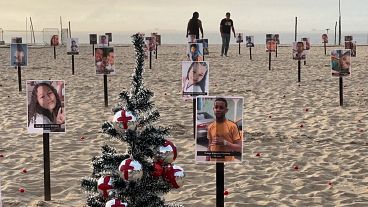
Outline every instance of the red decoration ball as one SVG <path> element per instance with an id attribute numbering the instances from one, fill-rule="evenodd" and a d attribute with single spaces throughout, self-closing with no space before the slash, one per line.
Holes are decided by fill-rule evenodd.
<path id="1" fill-rule="evenodd" d="M 332 182 L 331 181 L 327 183 L 329 184 L 327 185 L 332 186 Z"/>
<path id="2" fill-rule="evenodd" d="M 307 108 L 304 110 L 307 112 L 310 110 Z"/>
<path id="3" fill-rule="evenodd" d="M 225 190 L 224 193 L 225 197 L 226 196 L 230 193 L 229 192 Z"/>
<path id="4" fill-rule="evenodd" d="M 299 168 L 296 164 L 294 167 L 294 170 L 299 170 Z"/>
<path id="5" fill-rule="evenodd" d="M 303 128 L 304 127 L 302 123 L 300 126 L 300 128 Z"/>
<path id="6" fill-rule="evenodd" d="M 261 153 L 257 152 L 259 153 L 256 153 L 256 156 L 259 157 L 261 156 Z"/>
<path id="7" fill-rule="evenodd" d="M 22 193 L 26 192 L 25 191 L 25 189 L 23 188 L 19 188 L 19 192 Z"/>
<path id="8" fill-rule="evenodd" d="M 0 158 L 3 158 L 5 156 L 2 154 L 0 154 Z"/>
<path id="9" fill-rule="evenodd" d="M 28 172 L 26 168 L 24 168 L 20 171 L 25 174 L 26 173 Z"/>
<path id="10" fill-rule="evenodd" d="M 85 138 L 86 137 L 82 136 L 81 135 L 80 140 L 84 140 Z"/>
<path id="11" fill-rule="evenodd" d="M 269 117 L 270 118 L 272 118 L 271 114 Z"/>

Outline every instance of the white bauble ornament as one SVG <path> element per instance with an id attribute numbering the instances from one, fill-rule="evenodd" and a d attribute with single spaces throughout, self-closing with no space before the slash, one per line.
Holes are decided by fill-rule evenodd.
<path id="1" fill-rule="evenodd" d="M 103 195 L 103 197 L 107 198 L 109 195 L 110 190 L 113 189 L 111 176 L 103 176 L 98 180 L 97 187 L 98 191 Z"/>
<path id="2" fill-rule="evenodd" d="M 158 160 L 163 162 L 166 163 L 171 163 L 176 160 L 177 154 L 177 150 L 176 146 L 170 141 L 166 140 L 165 141 L 164 145 L 159 147 L 159 149 Z"/>
<path id="3" fill-rule="evenodd" d="M 130 111 L 127 111 L 123 109 L 115 113 L 114 117 L 113 118 L 112 124 L 116 130 L 121 132 L 125 132 L 129 129 L 133 129 L 132 130 L 136 127 L 137 121 L 136 123 L 137 119 Z"/>
<path id="4" fill-rule="evenodd" d="M 137 180 L 141 178 L 143 174 L 142 165 L 137 161 L 130 158 L 123 160 L 119 166 L 118 170 L 119 170 L 120 177 L 124 179 L 126 181 L 133 181 Z"/>
<path id="5" fill-rule="evenodd" d="M 128 204 L 124 202 L 122 202 L 118 199 L 114 199 L 109 201 L 108 201 L 105 206 L 106 207 L 128 207 Z"/>
<path id="6" fill-rule="evenodd" d="M 183 169 L 180 166 L 168 164 L 165 170 L 165 178 L 172 186 L 172 187 L 176 189 L 182 187 L 184 183 L 185 174 Z"/>

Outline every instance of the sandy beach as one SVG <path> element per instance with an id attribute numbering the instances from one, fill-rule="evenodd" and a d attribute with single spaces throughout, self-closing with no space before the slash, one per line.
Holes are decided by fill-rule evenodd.
<path id="1" fill-rule="evenodd" d="M 368 86 L 367 82 L 368 46 L 357 46 L 357 57 L 352 58 L 352 75 L 343 79 L 344 106 L 339 107 L 339 78 L 331 77 L 330 56 L 324 54 L 323 47 L 312 46 L 306 63 L 301 70 L 301 83 L 297 81 L 297 61 L 292 59 L 290 44 L 278 48 L 278 58 L 272 53 L 272 70 L 268 70 L 268 56 L 262 44 L 252 49 L 253 61 L 249 60 L 249 50 L 242 45 L 241 55 L 238 54 L 238 45 L 231 45 L 228 57 L 220 57 L 220 45 L 209 45 L 210 55 L 204 58 L 209 62 L 210 85 L 209 96 L 244 96 L 243 128 L 245 140 L 243 146 L 243 163 L 225 164 L 225 190 L 229 192 L 225 197 L 225 207 L 259 206 L 368 206 Z M 18 81 L 17 70 L 9 66 L 9 48 L 0 47 L 0 124 L 0 176 L 2 203 L 3 207 L 71 206 L 80 207 L 85 206 L 86 196 L 80 186 L 80 180 L 92 172 L 91 158 L 100 153 L 101 145 L 108 143 L 124 153 L 127 145 L 109 139 L 101 130 L 102 122 L 112 119 L 111 107 L 117 103 L 119 92 L 130 88 L 131 78 L 135 65 L 134 49 L 132 45 L 115 46 L 117 75 L 108 77 L 109 107 L 104 108 L 103 77 L 95 75 L 92 45 L 81 46 L 79 55 L 75 56 L 75 74 L 72 75 L 71 56 L 66 55 L 66 47 L 57 47 L 57 59 L 53 60 L 53 47 L 29 47 L 29 58 L 28 67 L 22 69 L 22 91 L 18 92 Z M 156 125 L 171 127 L 172 140 L 178 148 L 178 157 L 175 162 L 186 171 L 185 186 L 164 196 L 168 203 L 179 203 L 189 207 L 215 207 L 216 201 L 215 164 L 195 164 L 194 159 L 195 142 L 193 138 L 192 101 L 183 101 L 181 95 L 181 61 L 186 60 L 186 45 L 159 45 L 157 61 L 153 57 L 151 70 L 147 59 L 144 76 L 145 86 L 155 93 L 153 100 L 162 118 Z M 50 134 L 51 185 L 52 201 L 44 202 L 43 179 L 43 154 L 42 135 L 31 135 L 27 133 L 26 123 L 27 117 L 25 80 L 66 80 L 66 134 Z M 19 188 L 24 188 L 26 192 L 19 192 Z M 28 173 L 20 172 L 25 167 Z M 344 46 L 326 49 L 338 49 Z"/>

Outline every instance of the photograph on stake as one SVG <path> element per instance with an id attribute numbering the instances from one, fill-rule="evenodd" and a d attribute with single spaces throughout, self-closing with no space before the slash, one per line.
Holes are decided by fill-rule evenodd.
<path id="1" fill-rule="evenodd" d="M 226 97 L 204 96 L 198 96 L 196 99 L 196 125 L 195 134 L 196 138 L 195 161 L 198 162 L 242 162 L 243 132 L 243 97 Z"/>
<path id="2" fill-rule="evenodd" d="M 78 55 L 79 53 L 79 39 L 77 38 L 69 38 L 67 42 L 67 54 L 70 55 Z"/>
<path id="3" fill-rule="evenodd" d="M 246 47 L 254 47 L 254 36 L 246 36 Z"/>
<path id="4" fill-rule="evenodd" d="M 205 61 L 198 62 L 188 61 L 182 61 L 182 93 L 183 99 L 191 99 L 193 95 L 194 96 L 203 95 L 208 95 L 209 89 L 209 63 Z"/>
<path id="5" fill-rule="evenodd" d="M 191 61 L 203 61 L 203 44 L 201 43 L 189 43 L 187 47 L 187 52 L 188 60 Z"/>
<path id="6" fill-rule="evenodd" d="M 305 60 L 306 58 L 306 51 L 305 46 L 306 48 L 306 42 L 302 41 L 298 41 L 300 42 L 293 42 L 293 52 L 292 56 L 293 54 L 293 59 L 296 60 Z"/>
<path id="7" fill-rule="evenodd" d="M 10 60 L 11 66 L 27 66 L 28 62 L 28 48 L 27 44 L 17 43 L 12 43 L 10 46 Z"/>
<path id="8" fill-rule="evenodd" d="M 27 127 L 28 133 L 34 133 L 38 134 L 47 133 L 65 133 L 65 85 L 63 80 L 26 80 L 27 102 L 27 112 L 28 116 L 27 123 Z"/>
<path id="9" fill-rule="evenodd" d="M 331 53 L 331 62 L 332 76 L 338 77 L 349 76 L 351 75 L 351 50 L 344 50 L 338 49 L 340 50 L 332 50 Z"/>
<path id="10" fill-rule="evenodd" d="M 99 75 L 103 75 L 107 74 L 111 75 L 115 75 L 116 71 L 115 70 L 115 59 L 114 48 L 112 47 L 97 47 L 99 48 L 95 48 L 95 62 L 96 74 Z"/>

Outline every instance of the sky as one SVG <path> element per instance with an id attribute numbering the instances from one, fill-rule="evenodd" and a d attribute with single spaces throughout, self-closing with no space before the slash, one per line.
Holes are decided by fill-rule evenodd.
<path id="1" fill-rule="evenodd" d="M 305 32 L 324 32 L 328 27 L 332 31 L 339 16 L 338 5 L 339 0 L 136 0 L 111 0 L 105 1 L 93 0 L 0 0 L 0 27 L 4 30 L 26 30 L 26 18 L 32 17 L 34 29 L 40 31 L 44 28 L 60 28 L 60 15 L 63 22 L 63 28 L 67 28 L 70 20 L 72 31 L 97 32 L 101 31 L 120 32 L 185 32 L 188 21 L 194 11 L 199 12 L 205 33 L 219 31 L 219 24 L 226 12 L 230 12 L 233 20 L 236 32 L 267 32 L 271 33 L 294 32 L 295 17 L 298 17 L 298 31 Z M 341 0 L 342 28 L 343 32 L 358 32 L 367 33 L 368 27 L 368 0 Z"/>

